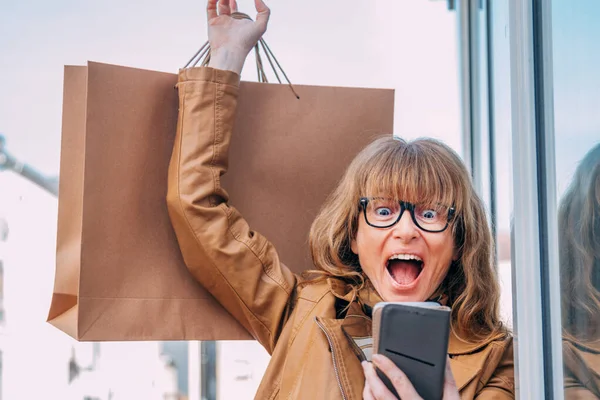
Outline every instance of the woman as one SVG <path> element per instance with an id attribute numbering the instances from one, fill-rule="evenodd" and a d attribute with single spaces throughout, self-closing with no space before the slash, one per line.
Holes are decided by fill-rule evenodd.
<path id="1" fill-rule="evenodd" d="M 290 398 L 323 399 L 393 399 L 368 362 L 362 363 L 357 344 L 371 337 L 370 308 L 379 301 L 421 301 L 433 299 L 452 307 L 452 325 L 444 399 L 513 399 L 512 339 L 498 318 L 499 289 L 493 266 L 492 240 L 482 204 L 472 188 L 467 170 L 454 152 L 436 141 L 422 140 L 410 144 L 390 138 L 377 140 L 358 155 L 314 222 L 309 236 L 316 272 L 308 280 L 294 275 L 280 262 L 275 248 L 261 235 L 252 231 L 237 210 L 227 204 L 228 196 L 218 181 L 227 168 L 228 149 L 236 107 L 239 77 L 247 54 L 266 30 L 270 11 L 261 0 L 255 0 L 258 15 L 255 22 L 230 18 L 230 14 L 237 9 L 235 0 L 208 0 L 209 39 L 213 50 L 209 67 L 181 70 L 179 80 L 180 106 L 178 128 L 169 174 L 168 203 L 170 215 L 187 266 L 200 283 L 273 355 L 256 397 L 262 399 Z M 373 363 L 391 379 L 403 400 L 419 398 L 406 376 L 385 357 L 373 357 Z"/>
<path id="2" fill-rule="evenodd" d="M 565 399 L 600 399 L 600 143 L 587 153 L 578 166 L 571 183 L 562 199 L 558 214 L 560 262 L 562 302 L 563 347 Z"/>

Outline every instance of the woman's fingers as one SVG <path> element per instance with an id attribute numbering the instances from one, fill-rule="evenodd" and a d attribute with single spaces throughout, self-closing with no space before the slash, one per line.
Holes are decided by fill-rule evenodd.
<path id="1" fill-rule="evenodd" d="M 231 13 L 238 12 L 237 0 L 208 0 L 207 5 L 207 16 L 209 21 L 221 15 L 231 15 Z M 270 15 L 270 10 L 263 0 L 255 0 L 255 6 L 257 11 L 256 22 L 260 27 L 263 32 L 266 31 Z"/>
<path id="2" fill-rule="evenodd" d="M 219 15 L 229 15 L 231 14 L 231 10 L 229 2 L 229 0 L 219 0 L 218 5 L 218 11 Z"/>
<path id="3" fill-rule="evenodd" d="M 217 17 L 218 17 L 217 6 L 217 4 L 218 0 L 208 0 L 207 5 L 207 17 L 209 21 Z"/>
<path id="4" fill-rule="evenodd" d="M 381 355 L 373 355 L 373 362 L 390 380 L 401 399 L 406 400 L 422 400 L 405 374 L 390 360 L 386 357 Z M 364 399 L 377 399 L 381 400 L 386 399 L 396 399 L 379 378 L 373 366 L 369 363 L 364 362 L 362 363 L 366 378 L 365 387 L 363 394 Z M 460 400 L 460 396 L 451 370 L 449 358 L 446 362 L 443 396 L 443 400 Z"/>
<path id="5" fill-rule="evenodd" d="M 388 377 L 400 397 L 404 400 L 422 400 L 414 388 L 414 387 L 406 375 L 388 358 L 379 354 L 375 354 L 373 357 L 373 361 L 377 367 Z M 380 379 L 379 381 L 383 385 Z"/>
<path id="6" fill-rule="evenodd" d="M 383 400 L 396 400 L 396 398 L 388 389 L 378 376 L 372 363 L 367 362 L 363 362 L 362 364 L 365 375 L 365 387 L 368 387 L 372 399 Z"/>
<path id="7" fill-rule="evenodd" d="M 263 0 L 255 0 L 255 6 L 257 11 L 256 22 L 256 23 L 260 25 L 263 30 L 266 30 L 270 15 L 270 10 L 264 2 Z"/>
<path id="8" fill-rule="evenodd" d="M 372 393 L 368 382 L 366 380 L 365 385 L 363 392 L 363 400 L 376 400 Z"/>

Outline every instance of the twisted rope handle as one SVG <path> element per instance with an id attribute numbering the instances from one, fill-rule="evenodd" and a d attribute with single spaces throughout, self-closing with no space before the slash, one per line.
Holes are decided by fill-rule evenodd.
<path id="1" fill-rule="evenodd" d="M 297 99 L 300 99 L 292 84 L 281 66 L 269 47 L 263 39 L 261 38 L 254 47 L 255 51 L 258 81 L 262 83 L 268 83 L 268 79 L 264 67 L 261 55 L 261 47 L 276 77 L 277 81 L 281 84 L 282 82 L 277 71 L 277 67 L 281 71 L 291 90 Z M 209 42 L 207 41 L 194 55 L 186 64 L 183 69 L 196 67 L 199 62 L 202 67 L 208 66 L 210 61 L 211 51 Z M 245 19 L 252 20 L 247 14 L 239 12 L 231 13 L 231 17 L 237 19 Z"/>

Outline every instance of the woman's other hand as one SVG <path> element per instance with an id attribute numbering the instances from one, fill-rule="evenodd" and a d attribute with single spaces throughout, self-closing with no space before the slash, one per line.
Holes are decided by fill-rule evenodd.
<path id="1" fill-rule="evenodd" d="M 382 355 L 373 355 L 373 362 L 390 380 L 402 400 L 422 400 L 405 374 L 388 358 Z M 378 376 L 373 365 L 368 362 L 363 362 L 362 364 L 366 379 L 363 394 L 364 400 L 396 400 L 397 398 L 388 389 Z M 446 364 L 443 394 L 443 400 L 459 400 L 460 398 L 451 370 L 449 359 Z"/>
<path id="2" fill-rule="evenodd" d="M 237 0 L 208 0 L 207 8 L 208 26 L 208 35 L 211 48 L 211 55 L 209 66 L 215 68 L 233 71 L 240 74 L 246 57 L 266 31 L 270 14 L 270 10 L 262 0 L 255 0 L 255 5 L 257 12 L 256 20 L 238 19 L 231 18 L 231 14 L 237 11 Z"/>

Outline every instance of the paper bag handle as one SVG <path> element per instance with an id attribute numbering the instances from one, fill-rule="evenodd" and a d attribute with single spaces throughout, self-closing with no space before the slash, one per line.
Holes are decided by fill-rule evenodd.
<path id="1" fill-rule="evenodd" d="M 262 46 L 264 52 L 279 83 L 282 83 L 276 68 L 273 62 L 273 60 L 283 75 L 293 93 L 298 100 L 300 98 L 280 64 L 265 41 L 261 38 L 254 47 L 255 51 L 258 81 L 262 83 L 268 83 L 268 79 L 264 68 L 260 51 L 260 47 Z M 202 66 L 208 66 L 210 59 L 210 45 L 208 40 L 194 55 L 183 68 L 194 67 L 200 62 Z M 238 12 L 233 12 L 230 17 L 237 19 L 245 19 L 252 20 L 250 16 L 244 13 Z"/>

